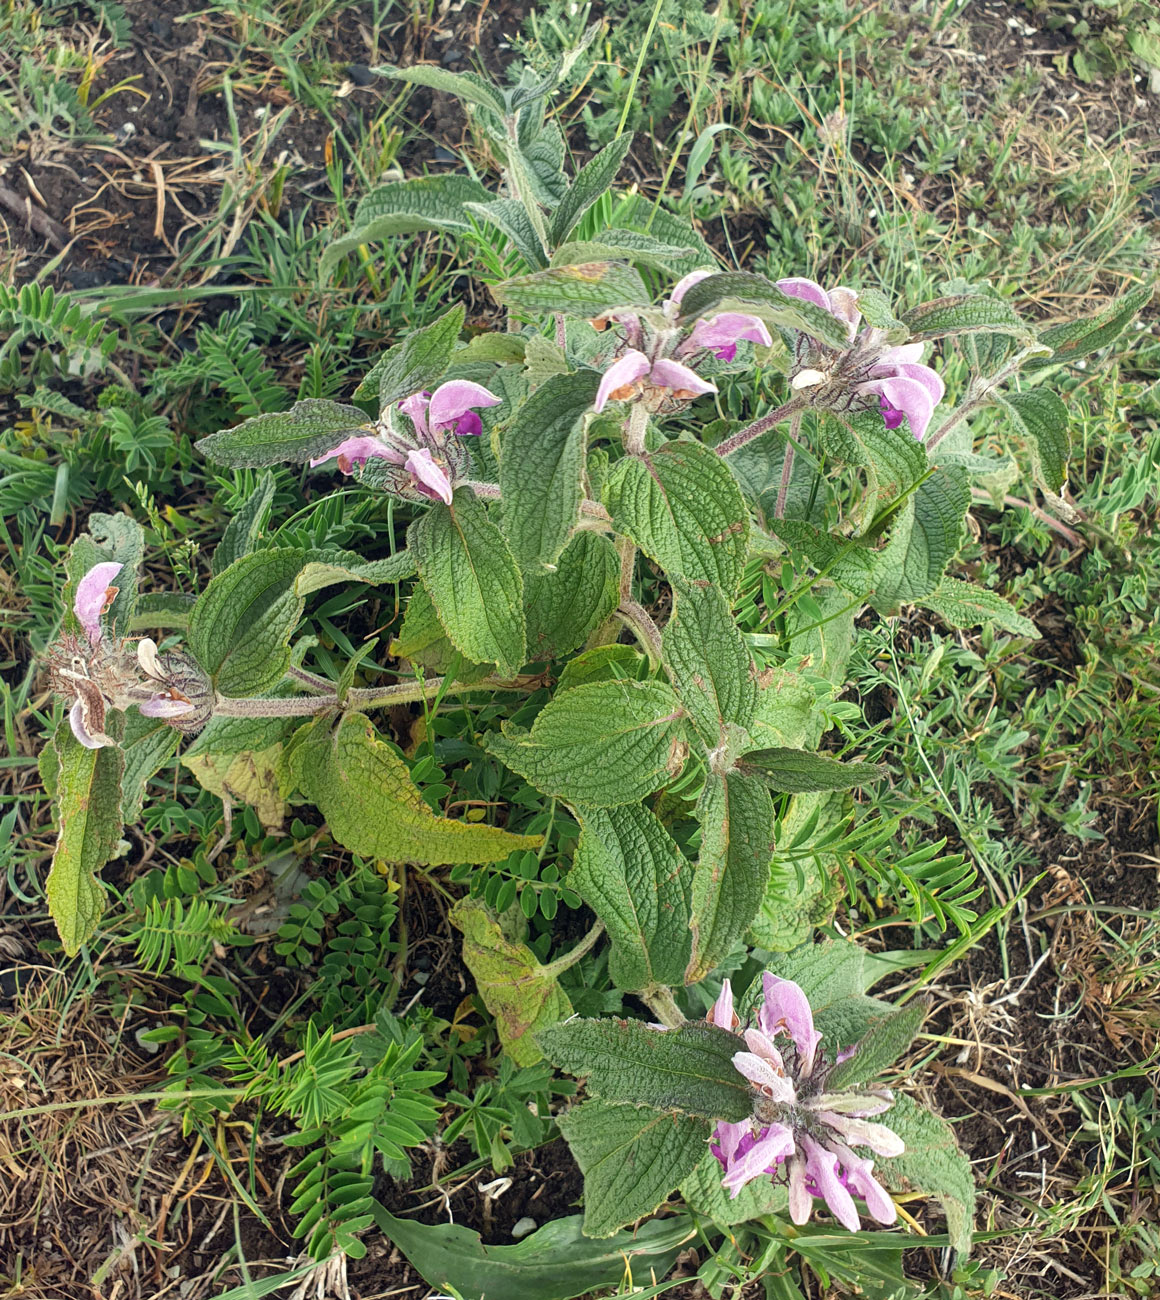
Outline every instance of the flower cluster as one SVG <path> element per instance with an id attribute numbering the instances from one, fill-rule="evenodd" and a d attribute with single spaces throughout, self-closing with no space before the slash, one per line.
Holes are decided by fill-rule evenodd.
<path id="1" fill-rule="evenodd" d="M 501 400 L 481 385 L 467 380 L 451 380 L 440 385 L 434 392 L 420 391 L 387 408 L 371 434 L 348 438 L 310 463 L 312 468 L 334 458 L 346 475 L 371 460 L 383 461 L 383 484 L 397 495 L 451 503 L 455 484 L 465 471 L 468 457 L 456 439 L 482 434 L 482 421 L 476 411 L 499 404 Z M 408 418 L 405 427 L 398 418 L 397 412 Z"/>
<path id="2" fill-rule="evenodd" d="M 755 1104 L 752 1118 L 736 1123 L 719 1123 L 712 1136 L 710 1148 L 724 1169 L 723 1186 L 735 1197 L 745 1185 L 764 1175 L 784 1176 L 788 1185 L 790 1217 L 799 1226 L 808 1220 L 815 1197 L 823 1199 L 840 1224 L 856 1232 L 860 1221 L 853 1197 L 863 1200 L 870 1215 L 882 1224 L 893 1223 L 898 1215 L 893 1201 L 872 1175 L 873 1162 L 854 1153 L 852 1146 L 867 1148 L 887 1158 L 903 1154 L 904 1142 L 890 1129 L 867 1119 L 890 1108 L 894 1096 L 884 1087 L 830 1093 L 825 1084 L 833 1067 L 852 1053 L 840 1053 L 829 1063 L 818 1053 L 822 1035 L 816 1030 L 808 1000 L 799 985 L 766 972 L 756 1025 L 741 1030 L 728 979 L 706 1020 L 743 1037 L 748 1050 L 734 1053 L 733 1064 L 750 1082 Z"/>
<path id="3" fill-rule="evenodd" d="M 796 276 L 776 282 L 783 292 L 822 308 L 844 325 L 850 343 L 847 349 L 839 351 L 805 333 L 798 335 L 790 380 L 791 388 L 807 396 L 815 408 L 835 410 L 880 409 L 889 428 L 898 428 L 904 415 L 914 436 L 922 441 L 934 411 L 946 389 L 937 371 L 922 363 L 923 343 L 890 345 L 885 330 L 872 326 L 859 330 L 862 318 L 855 290 L 839 286 L 828 291 L 812 280 Z"/>
<path id="4" fill-rule="evenodd" d="M 616 358 L 604 373 L 595 402 L 595 410 L 600 413 L 609 401 L 642 401 L 652 410 L 666 409 L 704 394 L 718 391 L 715 384 L 699 375 L 695 367 L 709 355 L 728 362 L 736 358 L 739 342 L 746 341 L 770 347 L 773 340 L 765 323 L 756 316 L 734 312 L 722 312 L 708 319 L 698 319 L 688 333 L 677 322 L 681 301 L 691 286 L 711 275 L 711 271 L 696 271 L 682 278 L 657 312 L 639 314 L 623 312 L 594 323 L 603 328 L 613 319 L 623 328 L 622 345 Z"/>
<path id="5" fill-rule="evenodd" d="M 80 744 L 92 750 L 117 744 L 105 731 L 107 709 L 137 705 L 144 716 L 160 719 L 191 734 L 201 729 L 211 714 L 212 690 L 202 671 L 185 655 L 177 653 L 160 654 L 156 643 L 148 637 L 139 639 L 135 653 L 129 653 L 122 642 L 107 634 L 102 622 L 120 591 L 113 583 L 124 566 L 113 562 L 100 562 L 88 570 L 78 583 L 72 608 L 84 637 L 67 634 L 52 648 L 49 665 L 55 691 L 73 701 L 69 711 L 70 728 Z"/>

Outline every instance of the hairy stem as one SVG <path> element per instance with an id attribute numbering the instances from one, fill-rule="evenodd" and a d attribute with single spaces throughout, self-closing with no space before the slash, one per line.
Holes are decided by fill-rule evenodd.
<path id="1" fill-rule="evenodd" d="M 340 709 L 361 711 L 432 698 L 440 694 L 487 690 L 529 691 L 537 689 L 543 680 L 538 676 L 508 680 L 490 676 L 473 683 L 452 682 L 446 685 L 443 677 L 394 684 L 389 686 L 351 689 L 341 702 L 335 693 L 320 695 L 304 695 L 279 698 L 248 698 L 218 697 L 213 711 L 217 716 L 254 717 L 314 716 Z"/>
<path id="2" fill-rule="evenodd" d="M 604 931 L 605 927 L 603 922 L 597 921 L 590 931 L 570 950 L 553 961 L 542 966 L 540 972 L 544 978 L 554 978 L 578 962 L 590 951 Z"/>
<path id="3" fill-rule="evenodd" d="M 639 602 L 622 598 L 615 615 L 632 631 L 647 654 L 651 665 L 655 669 L 661 665 L 661 633 L 651 616 Z"/>
<path id="4" fill-rule="evenodd" d="M 638 401 L 631 404 L 629 415 L 624 426 L 624 444 L 626 453 L 635 456 L 643 455 L 645 448 L 645 442 L 649 421 L 649 413 L 643 403 Z"/>
<path id="5" fill-rule="evenodd" d="M 685 1018 L 676 1003 L 670 988 L 663 986 L 659 986 L 641 995 L 643 1001 L 662 1024 L 669 1028 L 677 1028 L 685 1023 Z"/>
<path id="6" fill-rule="evenodd" d="M 335 684 L 326 679 L 291 665 L 287 670 L 287 675 L 319 692 L 333 694 L 337 694 L 337 688 Z"/>
<path id="7" fill-rule="evenodd" d="M 792 478 L 796 448 L 796 437 L 800 426 L 801 416 L 799 412 L 793 416 L 789 438 L 784 454 L 782 473 L 773 517 L 780 519 L 784 517 L 788 491 Z"/>
<path id="8" fill-rule="evenodd" d="M 801 412 L 805 404 L 802 398 L 794 398 L 770 413 L 756 420 L 718 445 L 715 450 L 719 456 L 727 457 L 754 439 L 773 428 L 784 420 Z"/>

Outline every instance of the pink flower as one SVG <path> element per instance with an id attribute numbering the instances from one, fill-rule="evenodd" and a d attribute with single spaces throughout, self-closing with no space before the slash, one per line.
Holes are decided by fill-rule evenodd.
<path id="1" fill-rule="evenodd" d="M 453 490 L 451 482 L 441 467 L 437 464 L 428 448 L 419 448 L 410 452 L 405 459 L 405 467 L 410 474 L 415 489 L 421 494 L 450 505 L 453 497 Z"/>
<path id="2" fill-rule="evenodd" d="M 851 1145 L 866 1147 L 886 1157 L 901 1155 L 905 1144 L 891 1129 L 864 1118 L 888 1109 L 894 1097 L 885 1089 L 864 1089 L 835 1093 L 825 1091 L 825 1082 L 834 1066 L 817 1055 L 822 1036 L 814 1027 L 812 1010 L 801 987 L 768 973 L 763 976 L 763 998 L 757 1010 L 757 1024 L 742 1031 L 747 1050 L 733 1053 L 733 1066 L 750 1081 L 755 1113 L 748 1121 L 717 1124 L 709 1147 L 723 1169 L 722 1184 L 734 1198 L 749 1183 L 763 1176 L 786 1179 L 791 1217 L 796 1224 L 806 1223 L 816 1197 L 824 1200 L 836 1219 L 852 1232 L 860 1227 L 854 1196 L 864 1200 L 868 1213 L 880 1223 L 893 1223 L 897 1212 L 887 1192 L 872 1176 L 873 1162 L 852 1152 Z M 706 1020 L 732 1031 L 737 1022 L 728 980 Z"/>
<path id="3" fill-rule="evenodd" d="M 708 319 L 698 320 L 681 349 L 682 353 L 688 354 L 700 349 L 709 349 L 719 360 L 730 361 L 735 360 L 738 342 L 747 341 L 764 346 L 771 346 L 773 341 L 767 326 L 760 318 L 743 313 L 725 312 Z"/>
<path id="4" fill-rule="evenodd" d="M 394 464 L 402 464 L 405 456 L 379 437 L 371 436 L 356 436 L 344 440 L 335 447 L 309 462 L 311 469 L 331 459 L 337 458 L 339 470 L 346 474 L 352 473 L 354 468 L 363 465 L 371 458 L 383 458 Z"/>
<path id="5" fill-rule="evenodd" d="M 121 563 L 101 562 L 90 568 L 78 583 L 74 599 L 74 612 L 92 646 L 98 645 L 102 638 L 101 618 L 112 604 L 118 593 L 118 588 L 110 585 L 123 567 Z"/>
<path id="6" fill-rule="evenodd" d="M 945 386 L 937 371 L 921 363 L 923 344 L 889 345 L 884 331 L 874 326 L 859 330 L 862 318 L 855 290 L 840 285 L 828 291 L 805 277 L 792 277 L 776 282 L 783 292 L 820 307 L 844 324 L 850 345 L 846 351 L 838 351 L 807 334 L 799 335 L 790 387 L 809 395 L 812 404 L 823 409 L 848 410 L 878 405 L 889 428 L 898 428 L 905 417 L 914 436 L 920 441 L 925 435 L 935 408 L 945 395 Z"/>
<path id="7" fill-rule="evenodd" d="M 618 401 L 633 400 L 651 390 L 664 390 L 680 400 L 688 400 L 703 394 L 717 391 L 715 385 L 701 378 L 692 370 L 678 362 L 663 358 L 652 362 L 644 353 L 630 348 L 606 370 L 599 386 L 594 408 L 597 413 L 602 411 L 609 400 Z"/>
<path id="8" fill-rule="evenodd" d="M 475 410 L 500 404 L 501 399 L 479 384 L 464 380 L 453 380 L 440 385 L 433 393 L 423 392 L 417 393 L 399 403 L 399 409 L 411 419 L 418 433 L 423 436 L 447 430 L 462 437 L 482 434 L 482 422 Z"/>

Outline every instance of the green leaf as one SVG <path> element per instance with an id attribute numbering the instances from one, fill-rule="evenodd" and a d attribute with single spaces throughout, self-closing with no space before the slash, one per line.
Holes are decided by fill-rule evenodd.
<path id="1" fill-rule="evenodd" d="M 454 73 L 437 66 L 424 64 L 403 68 L 386 65 L 376 66 L 373 71 L 391 79 L 448 93 L 467 103 L 489 110 L 502 118 L 507 111 L 501 90 L 474 72 Z"/>
<path id="2" fill-rule="evenodd" d="M 516 250 L 533 269 L 545 268 L 548 260 L 536 227 L 529 217 L 527 210 L 521 202 L 513 199 L 498 199 L 487 202 L 470 202 L 465 205 L 466 209 L 480 221 L 490 223 L 507 236 Z"/>
<path id="3" fill-rule="evenodd" d="M 126 713 L 124 734 L 121 744 L 124 761 L 122 780 L 122 806 L 121 815 L 125 823 L 135 824 L 140 816 L 149 779 L 175 754 L 181 734 L 178 730 L 163 720 L 148 718 L 135 709 Z"/>
<path id="4" fill-rule="evenodd" d="M 784 747 L 773 747 L 747 753 L 739 766 L 740 770 L 750 772 L 771 789 L 785 793 L 799 793 L 850 789 L 880 781 L 887 775 L 887 769 L 880 765 L 846 762 L 806 750 Z"/>
<path id="5" fill-rule="evenodd" d="M 771 1214 L 786 1214 L 788 1207 L 788 1192 L 784 1183 L 776 1183 L 770 1178 L 760 1178 L 744 1186 L 736 1197 L 731 1197 L 722 1186 L 723 1167 L 711 1152 L 706 1152 L 692 1172 L 681 1182 L 679 1190 L 686 1204 L 697 1213 L 711 1218 L 715 1223 L 726 1228 Z"/>
<path id="6" fill-rule="evenodd" d="M 462 898 L 451 908 L 450 920 L 464 934 L 462 958 L 474 976 L 482 1001 L 495 1019 L 501 1043 L 518 1066 L 534 1065 L 543 1056 L 535 1034 L 567 1018 L 572 1012 L 571 1002 L 557 982 L 557 974 L 550 966 L 542 966 L 528 946 L 505 935 L 496 919 L 481 900 Z"/>
<path id="7" fill-rule="evenodd" d="M 260 477 L 254 490 L 227 525 L 212 557 L 212 573 L 216 575 L 224 571 L 231 564 L 252 552 L 262 527 L 266 521 L 275 491 L 275 477 L 268 469 Z"/>
<path id="8" fill-rule="evenodd" d="M 517 835 L 492 826 L 468 823 L 438 816 L 423 799 L 402 759 L 382 740 L 369 720 L 361 714 L 346 714 L 336 723 L 323 717 L 297 735 L 287 758 L 295 783 L 324 816 L 335 839 L 357 855 L 385 861 L 413 861 L 427 866 L 500 861 L 512 852 L 538 848 L 542 837 Z"/>
<path id="9" fill-rule="evenodd" d="M 624 1102 L 711 1119 L 737 1122 L 750 1116 L 753 1110 L 747 1082 L 732 1065 L 732 1057 L 742 1042 L 737 1036 L 707 1023 L 691 1022 L 667 1031 L 653 1029 L 639 1021 L 574 1019 L 539 1033 L 538 1040 L 545 1056 L 560 1069 L 585 1080 L 588 1093 L 611 1102 Z"/>
<path id="10" fill-rule="evenodd" d="M 613 613 L 619 601 L 619 559 L 609 539 L 591 531 L 578 531 L 559 556 L 554 570 L 526 574 L 524 578 L 525 605 L 527 620 L 527 653 L 529 661 L 547 660 L 567 654 L 581 646 Z"/>
<path id="11" fill-rule="evenodd" d="M 632 133 L 625 133 L 600 150 L 577 174 L 570 184 L 552 218 L 550 229 L 551 246 L 555 247 L 563 243 L 589 208 L 610 191 L 633 143 Z"/>
<path id="12" fill-rule="evenodd" d="M 274 686 L 282 679 L 290 661 L 289 639 L 301 616 L 304 600 L 295 590 L 295 582 L 303 568 L 306 552 L 296 548 L 265 550 L 246 556 L 212 579 L 192 610 L 188 630 L 188 646 L 195 660 L 210 677 L 218 692 L 229 697 L 255 695 Z"/>
<path id="13" fill-rule="evenodd" d="M 613 517 L 616 530 L 627 535 L 669 575 L 716 584 L 728 601 L 733 599 L 744 567 L 748 545 L 749 513 L 738 486 L 725 462 L 704 445 L 689 440 L 674 440 L 641 458 L 627 456 L 616 465 L 605 486 L 604 500 Z"/>
<path id="14" fill-rule="evenodd" d="M 678 278 L 682 267 L 699 256 L 697 248 L 666 243 L 650 235 L 631 230 L 605 228 L 596 240 L 564 243 L 556 251 L 552 260 L 553 267 L 602 260 L 619 260 L 647 266 Z"/>
<path id="15" fill-rule="evenodd" d="M 939 585 L 947 565 L 957 552 L 962 540 L 965 518 L 971 502 L 969 483 L 965 469 L 957 465 L 941 466 L 906 500 L 895 518 L 888 543 L 878 554 L 878 576 L 872 599 L 875 608 L 882 612 L 892 612 L 900 605 L 922 599 Z"/>
<path id="16" fill-rule="evenodd" d="M 362 583 L 375 586 L 401 582 L 417 573 L 417 565 L 414 555 L 405 549 L 379 560 L 365 561 L 351 553 L 336 555 L 334 560 L 308 562 L 303 567 L 295 583 L 295 592 L 302 597 L 339 582 Z"/>
<path id="17" fill-rule="evenodd" d="M 268 466 L 283 462 L 301 463 L 320 456 L 347 438 L 374 432 L 366 413 L 359 408 L 323 399 L 306 399 L 297 402 L 286 412 L 259 415 L 198 440 L 196 447 L 211 461 L 235 468 Z"/>
<path id="18" fill-rule="evenodd" d="M 475 663 L 466 659 L 451 643 L 442 624 L 439 620 L 429 594 L 422 583 L 416 583 L 408 600 L 399 636 L 391 642 L 390 651 L 393 656 L 409 660 L 425 669 L 440 674 L 454 672 L 455 679 L 461 682 L 478 681 L 494 672 L 494 663 Z"/>
<path id="19" fill-rule="evenodd" d="M 925 341 L 948 336 L 977 333 L 998 333 L 1031 340 L 1035 338 L 1029 327 L 1005 300 L 977 294 L 964 294 L 940 298 L 923 304 L 903 314 L 902 320 L 911 330 L 911 341 Z"/>
<path id="20" fill-rule="evenodd" d="M 875 1176 L 891 1190 L 899 1192 L 916 1191 L 936 1195 L 943 1204 L 953 1248 L 962 1255 L 969 1254 L 976 1201 L 974 1178 L 970 1163 L 959 1148 L 953 1131 L 947 1123 L 919 1105 L 909 1095 L 897 1095 L 889 1111 L 874 1118 L 900 1136 L 907 1145 L 902 1156 L 875 1161 Z"/>
<path id="21" fill-rule="evenodd" d="M 115 853 L 123 831 L 121 784 L 125 757 L 117 745 L 88 750 L 75 739 L 66 716 L 58 726 L 42 760 L 52 775 L 46 782 L 54 796 L 57 839 L 46 887 L 48 906 L 67 956 L 74 957 L 95 931 L 105 906 L 105 889 L 96 874 Z M 106 719 L 106 729 L 117 739 L 118 719 L 111 712 Z"/>
<path id="22" fill-rule="evenodd" d="M 720 591 L 707 583 L 690 583 L 674 578 L 675 610 L 663 632 L 663 658 L 678 694 L 707 748 L 712 752 L 727 743 L 727 724 L 748 729 L 756 714 L 758 694 L 755 665 L 744 640 Z"/>
<path id="23" fill-rule="evenodd" d="M 439 1292 L 454 1292 L 465 1300 L 575 1300 L 599 1289 L 619 1285 L 629 1268 L 637 1276 L 667 1276 L 679 1251 L 693 1233 L 686 1215 L 646 1223 L 634 1232 L 624 1231 L 609 1239 L 595 1241 L 582 1235 L 581 1215 L 554 1219 L 514 1245 L 482 1245 L 479 1234 L 455 1223 L 428 1225 L 409 1219 L 395 1218 L 375 1202 L 370 1210 L 388 1240 L 398 1246 L 425 1281 Z"/>
<path id="24" fill-rule="evenodd" d="M 785 293 L 766 277 L 752 273 L 735 271 L 713 275 L 689 287 L 681 302 L 681 321 L 687 322 L 721 312 L 740 311 L 758 316 L 769 324 L 802 332 L 844 353 L 850 345 L 845 326 L 822 307 Z"/>
<path id="25" fill-rule="evenodd" d="M 707 1121 L 684 1115 L 593 1099 L 558 1116 L 559 1128 L 584 1176 L 584 1233 L 600 1239 L 611 1236 L 621 1227 L 653 1213 L 702 1158 L 711 1127 Z"/>
<path id="26" fill-rule="evenodd" d="M 868 513 L 872 513 L 881 497 L 891 502 L 926 474 L 928 459 L 925 449 L 904 424 L 895 429 L 888 429 L 879 411 L 868 410 L 841 414 L 824 413 L 819 426 L 822 445 L 828 455 L 846 465 L 863 468 L 868 471 L 869 491 L 863 508 Z"/>
<path id="27" fill-rule="evenodd" d="M 301 724 L 297 718 L 252 719 L 248 718 L 214 717 L 182 755 L 182 762 L 193 774 L 202 787 L 217 797 L 253 807 L 261 825 L 272 832 L 282 828 L 287 808 L 286 797 L 290 791 L 281 760 L 288 739 Z"/>
<path id="28" fill-rule="evenodd" d="M 486 737 L 487 749 L 544 794 L 595 808 L 610 808 L 639 801 L 677 774 L 683 761 L 680 702 L 669 687 L 656 681 L 601 681 L 577 687 L 550 701 L 536 718 L 530 731 L 517 733 L 513 727 L 503 735 L 492 733 Z"/>
<path id="29" fill-rule="evenodd" d="M 1027 390 L 994 395 L 995 404 L 1010 415 L 1017 429 L 1027 441 L 1037 481 L 1057 497 L 1066 483 L 1071 444 L 1069 415 L 1063 402 L 1057 394 L 1046 388 L 1037 387 Z"/>
<path id="30" fill-rule="evenodd" d="M 679 216 L 655 205 L 652 199 L 642 194 L 623 196 L 612 218 L 614 225 L 600 234 L 601 240 L 613 230 L 628 230 L 659 240 L 672 247 L 688 246 L 693 250 L 691 255 L 672 267 L 672 273 L 679 278 L 697 269 L 711 269 L 718 266 L 718 256 L 694 227 L 688 217 Z"/>
<path id="31" fill-rule="evenodd" d="M 578 654 L 565 665 L 557 682 L 556 695 L 588 682 L 625 679 L 640 680 L 647 672 L 647 659 L 634 647 L 620 642 L 595 646 Z"/>
<path id="32" fill-rule="evenodd" d="M 191 612 L 197 598 L 192 594 L 180 592 L 151 592 L 139 595 L 133 619 L 129 629 L 131 633 L 139 633 L 158 628 L 186 630 Z"/>
<path id="33" fill-rule="evenodd" d="M 484 186 L 467 176 L 447 174 L 400 181 L 380 186 L 370 191 L 359 204 L 349 233 L 328 243 L 319 262 L 320 272 L 325 275 L 348 253 L 355 252 L 363 245 L 380 241 L 394 235 L 430 231 L 457 234 L 471 230 L 465 206 L 470 202 L 487 203 L 491 196 Z"/>
<path id="34" fill-rule="evenodd" d="M 753 776 L 737 771 L 722 774 L 710 772 L 698 802 L 697 817 L 702 826 L 701 847 L 691 886 L 693 953 L 684 982 L 697 983 L 730 954 L 760 909 L 769 881 L 774 840 L 772 803 L 763 783 Z"/>
<path id="35" fill-rule="evenodd" d="M 456 649 L 474 662 L 495 662 L 503 676 L 514 676 L 526 659 L 523 587 L 520 572 L 499 529 L 491 522 L 482 503 L 468 487 L 457 489 L 451 507 L 436 504 L 412 524 L 407 537 L 418 562 L 419 573 L 433 601 L 440 620 Z"/>
<path id="36" fill-rule="evenodd" d="M 585 427 L 601 378 L 598 372 L 587 369 L 551 377 L 524 403 L 503 432 L 501 451 L 500 478 L 503 527 L 515 559 L 523 570 L 538 570 L 555 563 L 572 534 L 579 517 L 586 452 Z"/>
<path id="37" fill-rule="evenodd" d="M 83 631 L 72 610 L 77 584 L 94 565 L 104 562 L 117 562 L 124 566 L 112 583 L 118 593 L 103 620 L 118 638 L 129 634 L 138 602 L 138 572 L 144 556 L 144 533 L 137 521 L 127 514 L 110 515 L 94 512 L 87 519 L 87 532 L 77 537 L 70 548 L 66 564 L 68 583 L 65 598 L 64 627 L 75 635 L 84 636 Z"/>
<path id="38" fill-rule="evenodd" d="M 993 624 L 1014 635 L 1039 639 L 1041 634 L 1033 621 L 1018 613 L 1014 607 L 996 593 L 976 584 L 945 576 L 937 589 L 918 602 L 934 612 L 948 625 L 955 628 L 971 628 Z"/>
<path id="39" fill-rule="evenodd" d="M 436 386 L 450 365 L 464 320 L 464 306 L 458 304 L 426 327 L 411 332 L 404 341 L 391 347 L 376 363 L 364 378 L 355 393 L 355 400 L 377 399 L 381 411 L 402 398 Z"/>
<path id="40" fill-rule="evenodd" d="M 1068 322 L 1048 329 L 1039 336 L 1039 342 L 1053 349 L 1053 355 L 1032 357 L 1025 363 L 1025 369 L 1032 370 L 1060 364 L 1068 364 L 1099 350 L 1114 341 L 1123 330 L 1152 299 L 1155 284 L 1148 284 L 1125 293 L 1116 299 L 1106 308 L 1094 316 Z"/>
<path id="41" fill-rule="evenodd" d="M 873 588 L 877 562 L 874 552 L 860 540 L 825 533 L 802 519 L 769 519 L 766 525 L 769 531 L 789 548 L 790 552 L 803 555 L 818 572 L 853 594 L 867 596 Z"/>
<path id="42" fill-rule="evenodd" d="M 756 715 L 750 731 L 756 745 L 767 748 L 779 745 L 799 748 L 815 746 L 821 737 L 824 717 L 818 707 L 820 701 L 813 688 L 802 676 L 786 669 L 771 668 L 765 670 L 759 679 L 760 690 Z"/>
<path id="43" fill-rule="evenodd" d="M 926 1006 L 919 1002 L 896 1010 L 876 1020 L 865 1036 L 861 1038 L 853 1056 L 835 1066 L 826 1079 L 826 1091 L 833 1093 L 855 1088 L 879 1076 L 899 1059 L 910 1046 L 920 1029 L 927 1012 Z"/>
<path id="44" fill-rule="evenodd" d="M 581 811 L 582 832 L 567 882 L 604 922 L 612 947 L 608 969 L 616 989 L 629 992 L 682 983 L 689 959 L 691 942 L 689 892 L 692 867 L 652 812 L 637 802 L 613 809 Z"/>
<path id="45" fill-rule="evenodd" d="M 556 312 L 583 317 L 598 317 L 623 308 L 644 307 L 649 304 L 648 292 L 637 271 L 625 263 L 605 260 L 549 269 L 504 281 L 492 287 L 492 295 L 499 304 L 520 315 L 535 316 Z"/>

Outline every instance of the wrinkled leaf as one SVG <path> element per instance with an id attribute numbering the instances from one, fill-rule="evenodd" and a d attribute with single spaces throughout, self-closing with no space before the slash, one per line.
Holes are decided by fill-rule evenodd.
<path id="1" fill-rule="evenodd" d="M 256 416 L 202 438 L 195 444 L 198 450 L 213 462 L 236 468 L 268 466 L 283 462 L 301 463 L 321 456 L 349 437 L 368 434 L 373 428 L 368 416 L 359 408 L 324 399 L 304 399 L 295 403 L 289 411 Z"/>

